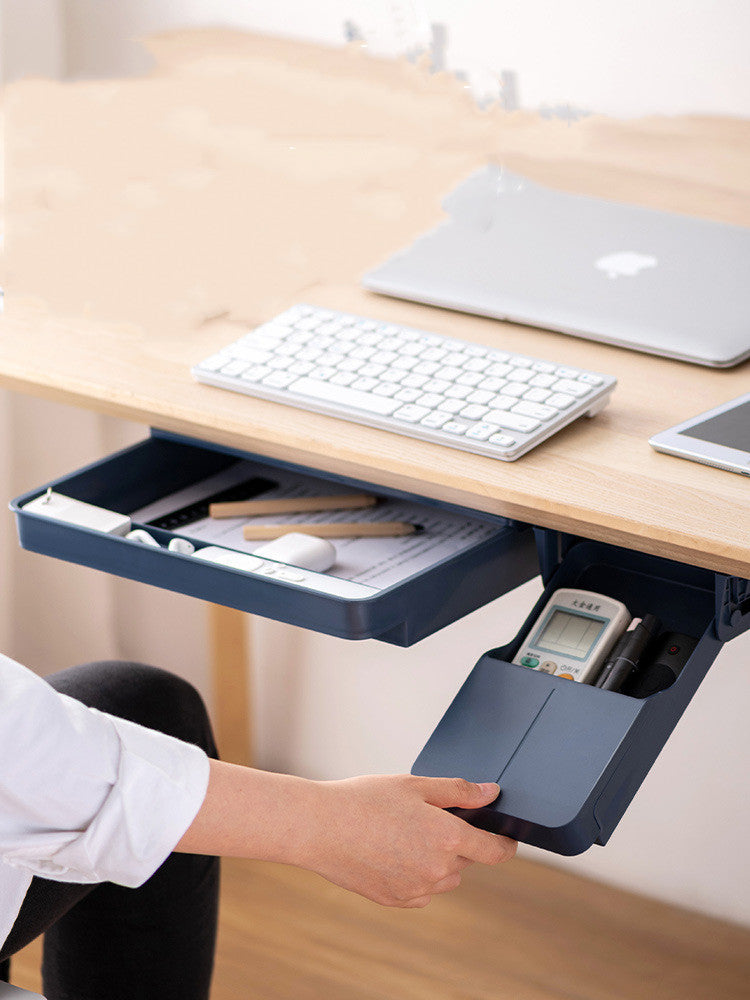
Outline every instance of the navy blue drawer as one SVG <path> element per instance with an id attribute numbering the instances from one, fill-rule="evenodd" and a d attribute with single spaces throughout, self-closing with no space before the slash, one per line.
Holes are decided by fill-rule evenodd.
<path id="1" fill-rule="evenodd" d="M 149 439 L 17 498 L 12 504 L 22 547 L 106 572 L 347 639 L 376 638 L 402 646 L 409 646 L 526 581 L 539 571 L 533 532 L 528 526 L 429 501 L 394 491 L 194 440 L 154 432 Z M 196 483 L 217 475 L 239 460 L 246 461 L 252 477 L 272 482 L 282 476 L 298 475 L 319 482 L 321 494 L 338 485 L 362 489 L 386 500 L 409 501 L 427 517 L 445 513 L 465 519 L 468 533 L 478 537 L 449 558 L 441 558 L 394 584 L 377 588 L 361 586 L 356 596 L 325 592 L 310 586 L 208 563 L 165 549 L 173 536 L 190 537 L 190 528 L 170 530 L 133 518 L 133 527 L 144 527 L 160 544 L 159 548 L 55 520 L 24 510 L 24 505 L 50 488 L 69 497 L 128 516 Z M 326 578 L 318 578 L 319 587 L 329 586 Z M 329 576 L 330 586 L 336 590 L 336 580 Z"/>
<path id="2" fill-rule="evenodd" d="M 595 843 L 605 845 L 723 645 L 723 641 L 750 627 L 750 585 L 706 571 L 597 542 L 577 541 L 547 578 L 546 590 L 513 643 L 486 653 L 477 663 L 415 763 L 413 774 L 459 776 L 476 781 L 499 781 L 501 797 L 488 808 L 460 813 L 473 824 L 564 855 L 579 854 Z M 651 612 L 662 619 L 665 630 L 685 634 L 699 640 L 687 663 L 671 687 L 642 699 L 573 682 L 511 663 L 552 592 L 561 587 L 574 587 L 605 594 L 625 603 L 635 617 Z"/>

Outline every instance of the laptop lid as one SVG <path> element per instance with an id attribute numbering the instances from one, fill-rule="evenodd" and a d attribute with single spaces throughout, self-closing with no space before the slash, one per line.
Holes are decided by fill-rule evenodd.
<path id="1" fill-rule="evenodd" d="M 443 200 L 448 219 L 363 277 L 366 288 L 388 295 L 545 328 L 611 344 L 714 367 L 730 367 L 750 357 L 750 228 L 557 191 L 491 165 L 474 173 Z"/>

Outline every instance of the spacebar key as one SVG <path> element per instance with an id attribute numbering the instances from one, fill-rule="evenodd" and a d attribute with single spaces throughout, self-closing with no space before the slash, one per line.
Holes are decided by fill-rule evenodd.
<path id="1" fill-rule="evenodd" d="M 345 409 L 349 407 L 367 411 L 381 415 L 390 415 L 403 404 L 388 397 L 374 396 L 369 393 L 352 389 L 327 382 L 303 377 L 288 386 L 287 391 L 309 397 L 326 402 L 333 406 Z"/>

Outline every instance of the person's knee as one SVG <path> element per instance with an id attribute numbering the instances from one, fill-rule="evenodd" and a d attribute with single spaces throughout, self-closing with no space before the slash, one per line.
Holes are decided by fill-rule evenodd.
<path id="1" fill-rule="evenodd" d="M 211 755 L 217 755 L 206 708 L 198 691 L 186 680 L 162 669 L 139 663 L 112 660 L 90 663 L 70 668 L 46 678 L 55 689 L 99 710 L 199 745 Z"/>

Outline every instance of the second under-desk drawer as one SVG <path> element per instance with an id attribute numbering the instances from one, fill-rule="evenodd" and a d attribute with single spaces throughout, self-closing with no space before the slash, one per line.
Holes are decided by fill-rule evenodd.
<path id="1" fill-rule="evenodd" d="M 19 497 L 12 504 L 24 548 L 288 623 L 349 639 L 377 638 L 402 646 L 410 645 L 530 579 L 539 570 L 532 529 L 505 519 L 481 516 L 462 509 L 201 442 L 156 432 L 147 440 Z M 220 521 L 208 517 L 208 502 L 227 499 L 312 497 L 355 492 L 371 494 L 378 502 L 364 511 L 339 510 L 253 519 L 254 523 L 283 520 L 292 532 L 302 519 L 311 525 L 341 521 L 396 522 L 417 528 L 410 536 L 335 540 L 336 562 L 327 572 L 300 571 L 269 558 L 256 559 L 251 555 L 260 542 L 246 542 L 241 531 L 247 519 L 231 518 Z M 48 487 L 57 494 L 129 517 L 133 528 L 144 529 L 157 544 L 153 545 L 45 516 L 43 498 Z M 237 565 L 220 565 L 166 548 L 176 537 L 191 541 L 198 553 L 211 545 L 227 552 Z"/>
<path id="2" fill-rule="evenodd" d="M 591 541 L 577 540 L 545 577 L 546 589 L 512 644 L 486 652 L 476 664 L 417 759 L 412 772 L 424 775 L 461 777 L 474 781 L 497 781 L 502 789 L 498 801 L 466 816 L 477 825 L 561 854 L 572 855 L 608 840 L 725 642 L 750 626 L 750 584 L 653 556 Z M 551 597 L 562 587 L 601 594 L 623 603 L 633 616 L 657 615 L 664 632 L 683 644 L 687 659 L 672 685 L 642 698 L 593 686 L 513 663 Z M 551 533 L 539 532 L 541 541 L 550 541 Z"/>

